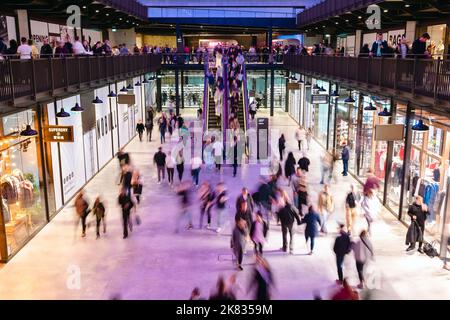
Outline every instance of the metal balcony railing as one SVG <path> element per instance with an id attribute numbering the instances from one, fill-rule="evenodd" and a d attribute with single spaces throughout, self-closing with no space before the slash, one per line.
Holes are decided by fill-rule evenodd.
<path id="1" fill-rule="evenodd" d="M 284 57 L 284 67 L 289 70 L 296 72 L 314 75 L 314 76 L 327 78 L 337 81 L 346 81 L 369 86 L 377 86 L 382 89 L 391 89 L 400 92 L 408 93 L 414 96 L 423 96 L 434 99 L 435 102 L 442 101 L 450 101 L 450 59 L 427 59 L 409 58 L 405 59 L 397 58 L 385 58 L 328 56 L 326 55 L 321 56 L 293 55 L 289 54 Z"/>
<path id="2" fill-rule="evenodd" d="M 115 56 L 71 56 L 52 58 L 54 57 L 33 59 L 18 59 L 12 58 L 4 60 L 0 60 L 0 102 L 14 102 L 16 99 L 29 97 L 35 100 L 38 95 L 44 93 L 52 95 L 55 90 L 64 89 L 68 91 L 71 88 L 79 89 L 88 85 L 88 87 L 129 78 L 149 72 L 153 72 L 160 68 L 161 64 L 161 56 L 154 54 L 147 54 L 143 55 Z"/>

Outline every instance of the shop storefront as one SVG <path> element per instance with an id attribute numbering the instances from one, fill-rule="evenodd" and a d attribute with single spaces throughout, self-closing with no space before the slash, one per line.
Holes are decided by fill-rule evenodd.
<path id="1" fill-rule="evenodd" d="M 107 86 L 77 95 L 55 100 L 28 110 L 3 116 L 0 122 L 0 191 L 2 199 L 0 221 L 0 261 L 6 261 L 24 245 L 60 210 L 71 201 L 76 194 L 113 158 L 120 148 L 126 145 L 136 134 L 136 123 L 145 116 L 145 101 L 147 86 L 142 85 L 139 78 Z M 55 126 L 59 129 L 68 128 L 69 135 L 60 141 L 50 139 L 48 134 L 50 126 Z M 122 89 L 122 94 L 133 95 L 134 104 L 121 103 L 115 94 Z"/>
<path id="2" fill-rule="evenodd" d="M 40 148 L 40 142 L 36 135 L 36 120 L 35 112 L 32 109 L 2 117 L 1 121 L 0 156 L 0 190 L 1 194 L 0 241 L 1 260 L 5 261 L 11 255 L 17 252 L 47 221 L 42 168 Z M 32 129 L 29 133 L 24 132 L 28 123 Z"/>

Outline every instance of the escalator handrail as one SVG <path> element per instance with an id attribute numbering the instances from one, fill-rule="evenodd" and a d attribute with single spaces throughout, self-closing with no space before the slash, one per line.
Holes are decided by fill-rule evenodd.
<path id="1" fill-rule="evenodd" d="M 243 73 L 242 88 L 244 95 L 244 127 L 245 133 L 249 128 L 249 100 L 247 83 L 246 66 L 245 62 L 244 61 L 243 68 Z"/>
<path id="2" fill-rule="evenodd" d="M 205 60 L 204 67 L 204 75 L 205 73 L 204 80 L 204 89 L 203 110 L 202 116 L 203 126 L 203 132 L 205 132 L 208 127 L 208 123 L 207 122 L 209 118 L 208 111 L 209 113 L 209 82 L 207 78 L 207 72 L 209 68 L 209 62 Z"/>
<path id="3" fill-rule="evenodd" d="M 224 84 L 223 102 L 222 111 L 222 121 L 223 141 L 223 145 L 226 146 L 227 137 L 228 121 L 229 109 L 228 111 L 229 105 L 229 91 L 228 70 L 228 57 L 225 55 L 223 55 L 222 60 L 222 68 L 223 74 L 222 76 Z"/>

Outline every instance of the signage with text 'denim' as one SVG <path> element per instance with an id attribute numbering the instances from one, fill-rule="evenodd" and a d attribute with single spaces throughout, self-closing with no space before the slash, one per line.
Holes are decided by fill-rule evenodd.
<path id="1" fill-rule="evenodd" d="M 51 125 L 49 126 L 45 126 L 43 129 L 44 137 L 44 141 L 47 142 L 74 142 L 73 126 L 59 126 Z"/>

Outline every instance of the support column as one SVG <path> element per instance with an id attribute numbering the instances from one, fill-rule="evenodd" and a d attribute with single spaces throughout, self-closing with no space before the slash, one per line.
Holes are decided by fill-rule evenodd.
<path id="1" fill-rule="evenodd" d="M 356 147 L 356 173 L 358 177 L 360 174 L 361 161 L 362 141 L 362 133 L 363 111 L 363 95 L 359 92 L 358 99 L 358 109 L 357 126 Z"/>
<path id="2" fill-rule="evenodd" d="M 362 43 L 362 30 L 356 30 L 355 35 L 355 46 L 354 51 L 356 58 L 359 55 L 360 51 L 361 48 L 363 44 Z"/>
<path id="3" fill-rule="evenodd" d="M 185 71 L 181 70 L 181 108 L 183 109 L 185 108 L 185 104 L 184 87 L 184 72 Z"/>
<path id="4" fill-rule="evenodd" d="M 271 117 L 274 116 L 274 97 L 275 99 L 274 95 L 275 77 L 275 73 L 273 67 L 271 70 L 271 78 L 270 95 L 270 115 Z"/>
<path id="5" fill-rule="evenodd" d="M 285 112 L 289 112 L 289 91 L 288 89 L 289 79 L 290 78 L 286 79 L 285 84 Z M 290 73 L 288 70 L 288 77 Z"/>
<path id="6" fill-rule="evenodd" d="M 400 202 L 399 205 L 399 212 L 398 219 L 400 220 L 402 219 L 403 207 L 406 201 L 406 205 L 408 202 L 406 198 L 408 190 L 410 186 L 410 169 L 409 171 L 411 150 L 412 137 L 411 122 L 414 117 L 414 112 L 412 107 L 409 101 L 407 105 L 406 124 L 406 131 L 404 141 L 405 148 L 404 150 L 404 154 L 403 169 L 401 181 L 402 181 Z"/>
<path id="7" fill-rule="evenodd" d="M 157 90 L 156 96 L 157 104 L 157 111 L 159 111 L 159 113 L 162 109 L 162 85 L 160 75 L 160 71 L 158 71 L 157 74 L 157 78 L 156 82 Z"/>
<path id="8" fill-rule="evenodd" d="M 412 42 L 416 39 L 417 21 L 407 21 L 406 24 L 406 28 L 405 32 L 406 40 L 410 43 L 414 43 Z"/>
<path id="9" fill-rule="evenodd" d="M 332 124 L 333 126 L 333 142 L 332 153 L 336 158 L 337 150 L 337 116 L 338 102 L 338 98 L 337 98 L 335 99 L 334 100 L 334 104 L 332 104 L 333 111 L 331 112 L 334 112 L 334 123 Z M 332 90 L 331 91 L 332 87 L 331 82 L 329 84 L 329 94 L 331 94 Z M 338 84 L 336 82 L 336 91 L 340 92 L 339 91 Z M 329 97 L 329 101 L 330 103 L 330 99 Z"/>
<path id="10" fill-rule="evenodd" d="M 394 142 L 392 141 L 388 141 L 387 144 L 386 166 L 385 174 L 385 178 L 383 198 L 383 205 L 386 206 L 387 202 L 390 177 L 392 170 L 393 150 L 394 146 Z M 394 101 L 392 97 L 391 96 L 390 103 L 390 111 L 392 115 L 389 119 L 389 124 L 393 124 L 396 116 L 396 106 Z"/>
<path id="11" fill-rule="evenodd" d="M 27 10 L 23 10 L 21 9 L 15 11 L 17 19 L 17 23 L 19 32 L 19 35 L 17 41 L 20 46 L 20 38 L 25 37 L 26 39 L 30 39 L 30 28 Z"/>
<path id="12" fill-rule="evenodd" d="M 272 49 L 273 51 L 272 42 L 272 26 L 270 26 L 268 31 L 267 38 L 268 45 L 269 49 L 269 63 L 273 63 L 273 54 Z"/>
<path id="13" fill-rule="evenodd" d="M 180 103 L 179 86 L 179 69 L 175 70 L 175 91 L 176 109 L 176 115 L 179 116 L 180 114 Z"/>
<path id="14" fill-rule="evenodd" d="M 268 106 L 268 71 L 269 70 L 265 69 L 265 93 L 263 101 L 264 102 L 264 106 L 267 110 Z"/>

